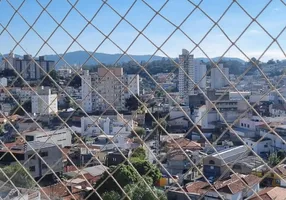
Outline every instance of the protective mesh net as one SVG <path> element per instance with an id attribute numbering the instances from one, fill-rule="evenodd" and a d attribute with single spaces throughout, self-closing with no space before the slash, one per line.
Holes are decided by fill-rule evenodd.
<path id="1" fill-rule="evenodd" d="M 101 199 L 105 200 L 126 199 L 134 200 L 147 199 L 264 199 L 266 194 L 271 199 L 284 199 L 286 170 L 285 165 L 286 110 L 284 94 L 285 42 L 283 12 L 286 8 L 285 1 L 218 1 L 142 1 L 103 1 L 65 0 L 29 1 L 1 0 L 0 5 L 0 84 L 1 143 L 0 158 L 0 199 Z"/>

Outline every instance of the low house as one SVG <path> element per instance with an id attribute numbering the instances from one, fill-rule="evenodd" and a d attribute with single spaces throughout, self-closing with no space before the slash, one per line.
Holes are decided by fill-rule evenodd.
<path id="1" fill-rule="evenodd" d="M 253 151 L 259 155 L 264 156 L 271 153 L 272 151 L 272 140 L 268 138 L 265 138 L 261 139 L 261 137 L 256 137 L 252 138 L 244 138 L 243 140 L 245 141 L 246 145 L 248 145 Z"/>
<path id="2" fill-rule="evenodd" d="M 286 190 L 285 188 L 277 187 L 268 187 L 270 188 L 265 188 L 257 193 L 258 195 L 258 196 L 255 194 L 248 199 L 249 200 L 285 200 L 286 194 Z"/>
<path id="3" fill-rule="evenodd" d="M 176 149 L 180 149 L 193 151 L 202 150 L 201 144 L 198 143 L 194 141 L 192 141 L 186 138 L 180 137 L 182 138 L 177 138 L 173 140 L 170 140 L 172 139 L 166 141 L 166 149 L 167 151 Z"/>
<path id="4" fill-rule="evenodd" d="M 128 157 L 128 153 L 130 152 L 126 151 L 122 151 L 123 155 L 120 153 L 122 152 L 115 151 L 117 152 L 108 152 L 106 156 L 106 161 L 105 165 L 109 167 L 110 166 L 115 165 L 115 166 L 120 164 L 124 162 L 125 161 L 127 160 L 123 157 L 123 156 Z"/>
<path id="5" fill-rule="evenodd" d="M 242 199 L 247 198 L 254 194 L 254 191 L 257 192 L 259 191 L 259 186 L 260 178 L 257 178 L 259 177 L 252 175 L 248 175 L 234 174 L 230 176 L 230 178 L 218 181 L 216 181 L 213 185 L 215 189 L 219 192 L 219 194 L 206 182 L 198 181 L 193 183 L 187 184 L 185 189 L 190 196 L 192 195 L 195 196 L 200 197 L 204 195 L 204 199 L 221 199 L 221 197 L 226 200 Z"/>
<path id="6" fill-rule="evenodd" d="M 41 200 L 41 193 L 37 190 L 32 189 L 16 188 L 8 183 L 6 183 L 2 181 L 0 181 L 1 188 L 0 189 L 0 199 L 11 200 L 17 200 L 21 199 L 26 200 L 24 199 L 35 200 Z"/>
<path id="7" fill-rule="evenodd" d="M 4 166 L 7 165 L 16 164 L 15 156 L 19 162 L 24 163 L 27 169 L 34 178 L 39 178 L 43 176 L 53 175 L 53 172 L 60 175 L 63 171 L 63 165 L 62 158 L 63 160 L 62 154 L 59 148 L 57 148 L 55 144 L 33 141 L 26 143 L 8 143 L 1 147 L 0 152 L 0 165 Z M 34 154 L 36 150 L 41 158 Z M 48 166 L 53 170 L 51 171 Z M 47 164 L 42 161 L 44 160 Z"/>
<path id="8" fill-rule="evenodd" d="M 167 163 L 166 167 L 169 173 L 173 175 L 183 174 L 188 171 L 191 169 L 189 168 L 194 168 L 193 166 L 193 162 L 195 166 L 201 166 L 202 164 L 201 162 L 204 155 L 202 154 L 198 151 L 191 151 L 187 150 L 185 151 L 186 155 L 180 150 L 175 150 L 177 151 L 172 151 L 172 152 L 167 154 Z"/>
<path id="9" fill-rule="evenodd" d="M 75 180 L 73 179 L 79 179 L 83 180 L 82 185 L 87 187 L 90 185 L 85 181 L 87 180 L 91 185 L 95 183 L 98 179 L 99 180 L 105 171 L 109 168 L 102 165 L 95 165 L 97 166 L 88 167 L 81 169 L 73 171 L 68 172 L 64 174 L 69 180 L 67 180 L 67 182 L 71 182 Z"/>
<path id="10" fill-rule="evenodd" d="M 202 159 L 202 154 L 199 153 L 202 149 L 201 145 L 198 143 L 185 138 L 177 138 L 175 139 L 166 141 L 165 150 L 167 152 L 167 163 L 166 167 L 169 173 L 173 175 L 183 174 L 189 170 L 192 166 L 192 162 L 196 165 L 200 165 L 201 157 Z M 182 152 L 183 150 L 185 154 Z"/>
<path id="11" fill-rule="evenodd" d="M 216 178 L 221 176 L 228 177 L 230 174 L 229 165 L 233 164 L 235 162 L 240 159 L 247 157 L 249 153 L 249 151 L 246 146 L 242 145 L 233 148 L 227 149 L 217 153 L 210 155 L 206 156 L 203 160 L 203 172 L 206 177 L 210 180 L 214 181 Z"/>
<path id="12" fill-rule="evenodd" d="M 265 166 L 265 162 L 256 156 L 247 156 L 247 157 L 240 159 L 233 164 L 232 168 L 234 172 L 242 174 L 250 174 L 254 171 L 253 170 L 259 167 Z"/>
<path id="13" fill-rule="evenodd" d="M 76 199 L 77 200 L 83 200 L 85 199 L 86 191 L 91 190 L 91 188 L 82 189 L 81 187 L 69 185 L 66 185 L 66 183 L 61 183 L 62 182 L 59 183 L 45 187 L 42 187 L 41 196 L 43 200 L 57 199 L 66 200 Z"/>
<path id="14" fill-rule="evenodd" d="M 254 169 L 253 168 L 252 174 L 253 174 L 259 177 L 264 177 L 266 173 L 268 173 L 266 176 L 262 181 L 261 184 L 262 185 L 270 187 L 280 186 L 281 187 L 286 187 L 286 165 L 283 164 L 278 166 L 274 169 L 275 173 L 271 172 L 269 173 L 268 174 L 269 170 L 270 169 L 265 166 L 258 167 Z"/>

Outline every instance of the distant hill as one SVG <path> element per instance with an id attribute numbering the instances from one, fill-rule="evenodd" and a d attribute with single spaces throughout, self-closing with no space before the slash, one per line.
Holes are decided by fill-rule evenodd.
<path id="1" fill-rule="evenodd" d="M 239 58 L 225 57 L 223 57 L 222 60 L 225 61 L 237 61 L 243 64 L 245 63 L 245 61 Z M 211 61 L 207 58 L 195 58 L 195 60 L 202 60 L 203 62 L 207 62 Z M 215 62 L 220 61 L 218 60 L 222 57 L 217 57 L 213 58 L 210 58 Z"/>
<path id="2" fill-rule="evenodd" d="M 77 64 L 86 65 L 95 65 L 99 63 L 94 59 L 91 57 L 90 59 L 88 53 L 84 51 L 76 51 L 74 52 L 70 52 L 64 55 L 64 58 L 67 63 L 71 65 Z M 96 53 L 92 55 L 100 62 L 106 64 L 113 64 L 120 58 L 119 63 L 126 62 L 130 61 L 131 59 L 128 55 L 123 55 L 120 59 L 121 54 L 112 54 L 100 53 Z M 151 55 L 130 55 L 132 58 L 139 62 L 144 61 L 146 61 L 150 59 Z M 51 60 L 53 60 L 57 62 L 59 60 L 59 56 L 57 55 L 46 55 L 46 59 Z M 158 60 L 160 60 L 164 57 L 156 56 L 151 57 L 151 61 Z M 57 65 L 58 67 L 63 65 L 66 63 L 62 60 L 61 59 Z M 91 54 L 92 54 L 92 52 L 88 52 Z"/>
<path id="3" fill-rule="evenodd" d="M 66 54 L 64 56 L 65 61 L 70 65 L 78 64 L 83 65 L 83 64 L 88 65 L 94 65 L 98 64 L 93 58 L 89 58 L 89 54 L 88 53 L 84 51 L 75 51 L 73 52 L 69 52 Z M 116 54 L 98 53 L 93 54 L 93 55 L 96 59 L 102 63 L 107 64 L 114 64 L 120 57 L 119 63 L 131 61 L 130 56 L 124 55 L 120 58 L 121 54 Z M 63 60 L 58 60 L 60 59 L 59 55 L 50 55 L 46 55 L 46 59 L 49 60 L 53 60 L 58 63 L 57 64 L 57 68 L 66 64 Z M 139 62 L 143 61 L 147 61 L 150 59 L 151 55 L 129 55 L 134 59 Z M 242 59 L 236 58 L 231 58 L 225 57 L 224 60 L 236 60 L 242 63 L 246 63 Z M 152 61 L 156 60 L 160 60 L 164 57 L 158 56 L 153 56 L 151 60 Z M 210 61 L 206 58 L 195 58 L 195 60 L 203 60 L 204 62 L 208 62 Z M 213 58 L 214 61 L 218 61 L 219 57 L 215 57 L 217 58 Z M 21 57 L 20 55 L 16 55 L 17 57 Z M 0 55 L 0 60 L 2 60 L 2 58 Z M 3 54 L 6 56 L 9 54 Z M 88 52 L 91 54 L 92 54 L 92 52 Z M 61 57 L 63 55 L 61 54 L 60 54 Z"/>

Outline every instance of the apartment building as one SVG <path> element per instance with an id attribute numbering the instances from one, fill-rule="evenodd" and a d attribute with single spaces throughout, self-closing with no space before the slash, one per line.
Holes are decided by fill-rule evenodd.
<path id="1" fill-rule="evenodd" d="M 206 66 L 202 61 L 196 62 L 194 59 L 194 55 L 190 55 L 189 53 L 190 52 L 183 48 L 181 56 L 180 54 L 179 57 L 179 62 L 180 66 L 178 78 L 179 80 L 179 94 L 184 103 L 188 104 L 189 98 L 189 96 L 193 95 L 197 92 L 195 92 L 196 88 L 205 89 L 206 87 Z"/>
<path id="2" fill-rule="evenodd" d="M 179 55 L 179 62 L 180 66 L 178 78 L 179 80 L 179 94 L 182 100 L 186 103 L 188 103 L 188 96 L 193 95 L 195 94 L 194 89 L 195 86 L 193 80 L 194 82 L 194 60 L 194 56 L 189 54 L 189 53 L 190 52 L 185 49 L 183 49 L 181 55 Z"/>
<path id="3" fill-rule="evenodd" d="M 227 79 L 229 79 L 229 68 L 225 68 L 224 69 L 223 64 L 218 64 L 217 67 L 213 67 L 211 70 L 211 88 L 214 89 L 220 89 L 225 86 L 229 84 L 228 83 Z"/>
<path id="4" fill-rule="evenodd" d="M 125 110 L 125 99 L 130 97 L 131 95 L 135 94 L 139 95 L 139 75 L 125 75 L 123 72 L 123 68 L 111 68 L 107 69 L 103 68 L 99 68 L 97 73 L 91 73 L 87 70 L 84 71 L 84 75 L 82 77 L 82 105 L 85 111 L 89 113 L 96 111 L 114 110 L 110 105 L 111 105 L 117 110 Z"/>
<path id="5" fill-rule="evenodd" d="M 44 77 L 45 73 L 43 72 L 48 72 L 52 70 L 54 68 L 55 62 L 56 61 L 50 60 L 46 60 L 44 56 L 39 56 L 39 58 L 32 59 L 32 55 L 25 55 L 21 58 L 15 57 L 13 53 L 12 52 L 4 59 L 3 57 L 4 64 L 2 70 L 5 69 L 14 69 L 19 73 L 20 73 L 22 77 L 26 80 L 40 80 L 43 75 Z"/>
<path id="6" fill-rule="evenodd" d="M 52 94 L 50 88 L 40 87 L 42 88 L 39 88 L 36 94 L 35 94 L 31 97 L 32 109 L 32 113 L 43 115 L 47 115 L 58 112 L 58 105 L 57 94 Z"/>

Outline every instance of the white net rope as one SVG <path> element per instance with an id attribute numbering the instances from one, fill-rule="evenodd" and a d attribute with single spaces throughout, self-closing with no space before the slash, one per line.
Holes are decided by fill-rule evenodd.
<path id="1" fill-rule="evenodd" d="M 272 73 L 266 72 L 260 62 L 275 43 L 285 58 L 284 46 L 278 41 L 285 31 L 286 25 L 275 36 L 257 20 L 274 1 L 266 1 L 256 15 L 251 14 L 245 4 L 235 0 L 230 2 L 216 19 L 203 8 L 204 1 L 186 1 L 191 9 L 179 23 L 174 23 L 163 10 L 172 2 L 167 0 L 159 6 L 151 1 L 140 0 L 130 1 L 124 12 L 112 1 L 97 1 L 97 10 L 86 13 L 80 9 L 81 0 L 71 1 L 63 1 L 67 9 L 61 17 L 52 9 L 63 6 L 60 2 L 51 0 L 46 2 L 35 0 L 32 7 L 27 10 L 28 1 L 1 0 L 0 5 L 0 12 L 10 9 L 9 14 L 4 14 L 0 24 L 0 38 L 8 38 L 13 46 L 1 48 L 1 108 L 0 112 L 2 120 L 0 162 L 1 166 L 0 187 L 1 198 L 6 199 L 80 199 L 201 199 L 209 198 L 222 199 L 262 198 L 259 192 L 267 186 L 283 186 L 286 173 L 283 172 L 286 156 L 279 156 L 284 154 L 285 138 L 283 132 L 286 115 L 268 117 L 263 111 L 261 102 L 274 93 L 284 107 L 285 101 L 283 94 L 284 69 L 282 67 L 274 80 Z M 272 40 L 254 61 L 240 46 L 239 42 L 254 23 Z M 250 21 L 234 40 L 220 24 L 228 15 L 233 7 L 239 8 Z M 229 45 L 218 58 L 212 59 L 203 43 L 216 28 L 227 41 Z M 206 33 L 202 33 L 199 40 L 193 38 L 193 34 L 182 28 L 197 11 L 212 22 Z M 227 55 L 233 48 L 246 59 L 239 73 L 233 80 L 221 65 Z M 253 77 L 261 78 L 264 89 L 253 102 L 241 89 L 241 84 L 251 72 Z M 194 48 L 182 47 L 188 49 L 176 60 L 164 47 L 179 32 Z M 148 29 L 158 17 L 172 28 L 169 35 L 159 42 L 148 34 Z M 152 14 L 142 28 L 138 28 L 129 16 L 137 5 L 147 7 Z M 129 53 L 141 38 L 155 49 L 147 58 L 141 61 Z M 107 42 L 116 48 L 120 53 L 111 64 L 106 64 L 96 55 Z M 91 52 L 81 38 L 88 29 L 92 29 L 101 35 L 102 39 Z M 110 31 L 103 30 L 95 20 L 107 10 L 118 19 Z M 114 39 L 118 29 L 123 23 L 136 32 L 132 40 L 128 39 L 128 45 Z M 194 77 L 194 65 L 198 65 L 193 59 L 194 52 L 200 52 L 205 59 L 203 63 L 205 70 L 197 81 Z M 169 62 L 161 68 L 172 66 L 169 70 L 152 73 L 150 67 L 159 53 Z M 61 53 L 57 49 L 55 43 L 51 41 L 59 30 L 71 41 Z M 202 87 L 214 72 L 226 83 L 220 88 Z M 86 55 L 76 67 L 68 60 L 68 55 L 75 47 Z M 38 28 L 41 18 L 49 19 L 56 26 L 45 37 Z M 159 81 L 157 77 L 163 72 L 164 80 L 170 80 L 179 90 L 179 94 L 188 87 L 178 99 L 164 84 L 168 81 Z M 52 66 L 44 66 L 40 57 L 47 48 L 55 55 Z M 32 57 L 25 39 L 32 33 L 39 45 Z M 255 125 L 255 130 L 247 130 L 249 134 L 255 132 L 253 136 L 244 136 L 241 124 L 246 119 Z M 172 120 L 182 120 L 188 126 L 178 125 L 183 134 L 175 134 L 171 128 Z M 236 147 L 220 150 L 217 144 L 224 141 L 227 136 Z M 124 66 L 136 69 L 131 76 L 122 73 L 121 68 L 124 64 L 124 58 L 130 61 Z M 228 106 L 241 103 L 245 106 L 242 110 L 228 110 L 220 104 L 226 102 Z M 57 109 L 60 98 L 74 109 L 62 111 Z M 139 116 L 144 116 L 145 123 L 148 119 L 152 123 L 139 128 L 134 121 L 139 121 Z M 73 21 L 77 34 L 66 27 L 69 16 L 75 17 Z M 19 29 L 21 37 L 15 35 L 15 22 L 27 25 L 27 29 Z M 204 129 L 202 123 L 216 115 L 216 120 L 207 123 L 213 128 Z M 134 83 L 144 89 L 149 89 L 147 95 L 133 89 Z M 249 173 L 244 167 L 254 160 L 255 164 Z M 261 154 L 260 148 L 270 149 L 266 156 Z M 235 93 L 240 101 L 230 99 L 230 93 Z M 80 93 L 81 99 L 76 99 L 71 90 Z M 230 119 L 227 114 L 235 112 L 234 119 Z M 204 103 L 191 107 L 202 98 Z M 84 24 L 80 29 L 76 24 L 80 20 Z M 23 52 L 16 58 L 11 52 Z M 71 86 L 74 82 L 82 85 L 78 88 Z M 143 158 L 137 155 L 141 149 L 144 153 Z M 180 113 L 178 118 L 173 118 L 172 113 Z M 268 99 L 268 106 L 277 103 Z M 33 20 L 28 17 L 27 12 L 35 16 Z M 243 166 L 239 170 L 235 168 L 239 163 Z M 281 0 L 279 5 L 285 7 L 285 2 Z M 184 83 L 183 88 L 178 88 L 183 79 Z M 185 179 L 190 175 L 194 176 L 190 181 Z M 214 164 L 212 159 L 219 161 L 219 165 Z M 208 137 L 210 132 L 218 137 Z M 40 113 L 33 113 L 36 106 Z M 47 83 L 49 90 L 44 94 Z M 58 77 L 62 69 L 61 81 Z M 151 142 L 155 143 L 155 152 L 153 148 Z M 240 192 L 242 197 L 234 196 Z M 22 97 L 23 90 L 28 92 Z M 167 103 L 167 112 L 163 107 Z M 281 123 L 269 123 L 277 120 Z M 88 133 L 88 127 L 94 130 Z M 250 121 L 254 116 L 256 121 Z M 95 64 L 89 66 L 90 61 Z M 196 115 L 193 110 L 201 114 Z M 136 108 L 131 110 L 128 106 Z M 35 77 L 30 77 L 33 72 Z"/>

